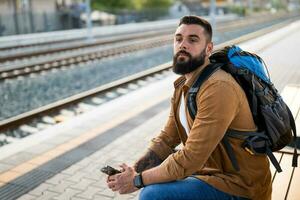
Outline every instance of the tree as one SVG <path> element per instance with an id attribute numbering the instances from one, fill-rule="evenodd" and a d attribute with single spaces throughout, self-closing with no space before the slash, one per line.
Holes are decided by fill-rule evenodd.
<path id="1" fill-rule="evenodd" d="M 108 10 L 115 9 L 135 9 L 134 3 L 133 0 L 92 0 L 91 4 L 93 9 L 101 10 L 105 9 L 104 10 L 110 9 Z"/>
<path id="2" fill-rule="evenodd" d="M 271 0 L 271 3 L 272 7 L 278 10 L 281 9 L 286 9 L 287 7 L 287 2 L 286 1 L 278 0 Z"/>
<path id="3" fill-rule="evenodd" d="M 112 10 L 117 9 L 139 10 L 151 8 L 167 8 L 175 1 L 173 0 L 92 0 L 92 8 L 95 9 L 101 10 L 106 9 Z"/>
<path id="4" fill-rule="evenodd" d="M 142 2 L 142 7 L 145 8 L 167 8 L 175 1 L 171 0 L 141 0 Z"/>

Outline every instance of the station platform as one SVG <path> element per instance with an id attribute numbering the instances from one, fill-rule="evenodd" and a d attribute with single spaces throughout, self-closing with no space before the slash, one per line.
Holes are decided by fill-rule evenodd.
<path id="1" fill-rule="evenodd" d="M 102 104 L 81 115 L 69 119 L 57 125 L 48 128 L 14 143 L 1 147 L 0 162 L 0 199 L 7 200 L 13 199 L 24 200 L 44 200 L 48 199 L 59 200 L 83 200 L 90 199 L 94 200 L 117 199 L 138 199 L 138 192 L 127 195 L 120 195 L 111 191 L 106 186 L 106 176 L 100 172 L 100 168 L 106 165 L 117 167 L 122 163 L 133 164 L 146 150 L 150 140 L 158 134 L 166 121 L 169 112 L 170 100 L 173 90 L 173 81 L 178 77 L 170 71 L 140 82 L 136 85 L 132 85 L 128 88 L 119 89 L 126 94 Z M 298 54 L 300 43 L 300 21 L 293 23 L 286 27 L 250 41 L 238 45 L 246 50 L 255 52 L 263 58 L 268 66 L 272 80 L 290 107 L 296 120 L 298 130 L 300 130 L 300 70 L 299 66 L 300 58 Z M 273 199 L 284 199 L 295 200 L 300 198 L 300 192 L 296 190 L 300 185 L 300 170 L 291 166 L 292 160 L 287 150 L 277 154 L 285 172 L 277 173 L 272 169 L 274 177 L 273 184 L 276 189 L 273 193 Z"/>

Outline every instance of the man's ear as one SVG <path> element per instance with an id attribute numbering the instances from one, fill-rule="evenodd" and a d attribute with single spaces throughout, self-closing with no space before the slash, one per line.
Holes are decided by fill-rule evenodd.
<path id="1" fill-rule="evenodd" d="M 208 42 L 206 49 L 206 55 L 210 56 L 213 50 L 213 42 Z"/>

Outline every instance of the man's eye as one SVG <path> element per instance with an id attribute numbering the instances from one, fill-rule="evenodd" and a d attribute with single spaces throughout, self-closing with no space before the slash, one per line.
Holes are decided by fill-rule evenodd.
<path id="1" fill-rule="evenodd" d="M 175 38 L 175 41 L 179 42 L 183 39 L 180 38 Z"/>
<path id="2" fill-rule="evenodd" d="M 190 38 L 190 42 L 196 42 L 199 41 L 195 38 Z"/>

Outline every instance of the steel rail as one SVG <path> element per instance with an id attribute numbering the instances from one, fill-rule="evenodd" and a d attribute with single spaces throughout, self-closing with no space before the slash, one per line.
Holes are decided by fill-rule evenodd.
<path id="1" fill-rule="evenodd" d="M 55 112 L 56 111 L 68 106 L 73 105 L 86 99 L 88 99 L 103 93 L 114 89 L 146 77 L 170 69 L 172 64 L 173 63 L 169 62 L 158 66 L 135 74 L 107 84 L 101 86 L 79 94 L 70 97 L 62 100 L 60 100 L 50 104 L 16 116 L 0 121 L 0 133 L 11 128 L 15 128 L 22 124 L 24 124 L 29 121 L 40 116 Z M 238 44 L 258 37 L 274 31 L 289 24 L 284 22 L 274 25 L 270 27 L 242 36 L 224 43 L 215 46 L 215 51 L 229 45 Z"/>
<path id="2" fill-rule="evenodd" d="M 26 64 L 12 68 L 9 67 L 5 68 L 0 68 L 0 80 L 17 77 L 21 75 L 26 75 L 56 68 L 65 67 L 71 66 L 85 61 L 90 61 L 96 59 L 100 59 L 106 57 L 112 56 L 123 53 L 126 53 L 143 49 L 152 48 L 157 46 L 161 46 L 169 43 L 172 39 L 171 35 L 160 37 L 157 40 L 156 38 L 146 41 L 141 41 L 134 44 L 127 44 L 112 48 L 108 48 L 100 51 L 96 50 L 84 53 L 79 53 L 71 55 L 59 57 L 55 60 L 51 59 L 45 61 L 28 64 Z"/>
<path id="3" fill-rule="evenodd" d="M 148 38 L 160 35 L 164 35 L 172 33 L 173 30 L 174 32 L 174 28 L 170 29 L 169 29 L 158 31 L 149 31 L 142 33 L 127 34 L 120 36 L 116 36 L 104 39 L 100 39 L 91 41 L 92 42 L 86 41 L 82 41 L 78 43 L 71 45 L 63 47 L 55 47 L 36 51 L 16 53 L 10 53 L 12 54 L 5 56 L 1 56 L 0 54 L 0 62 L 4 62 L 19 59 L 47 54 L 53 53 L 57 53 L 63 51 L 78 49 L 82 48 L 98 46 L 108 44 L 116 43 L 130 40 L 134 40 L 144 38 Z"/>
<path id="4" fill-rule="evenodd" d="M 50 113 L 61 108 L 70 106 L 82 101 L 82 100 L 96 96 L 107 91 L 109 91 L 127 84 L 129 83 L 160 72 L 170 68 L 171 63 L 167 63 L 150 69 L 118 80 L 101 86 L 79 94 L 70 97 L 62 100 L 60 100 L 50 104 L 16 116 L 0 121 L 0 132 L 1 132 L 12 127 L 15 127 L 40 115 Z"/>

